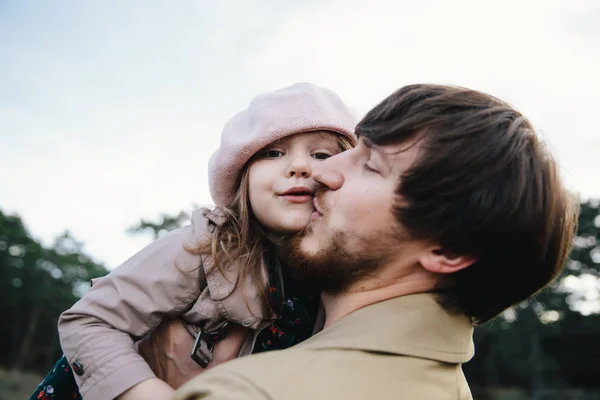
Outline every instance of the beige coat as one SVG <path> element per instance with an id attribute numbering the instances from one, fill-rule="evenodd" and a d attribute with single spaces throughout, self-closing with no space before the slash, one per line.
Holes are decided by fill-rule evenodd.
<path id="1" fill-rule="evenodd" d="M 239 269 L 237 265 L 223 266 L 224 274 L 216 273 L 205 275 L 211 261 L 191 254 L 185 250 L 183 246 L 195 247 L 201 239 L 210 233 L 213 225 L 222 223 L 222 219 L 211 211 L 204 209 L 195 211 L 190 225 L 176 230 L 149 245 L 106 276 L 96 281 L 88 292 L 71 308 L 61 315 L 58 326 L 61 346 L 74 371 L 74 375 L 83 398 L 87 400 L 103 400 L 115 398 L 134 385 L 155 375 L 137 351 L 135 341 L 145 336 L 154 329 L 164 320 L 178 316 L 193 324 L 204 323 L 209 330 L 217 327 L 227 320 L 244 326 L 253 330 L 241 347 L 240 356 L 250 354 L 257 332 L 273 322 L 272 315 L 264 315 L 259 299 L 257 287 L 248 278 L 245 287 L 234 287 Z M 199 282 L 201 277 L 206 277 L 206 287 L 200 287 Z M 263 269 L 264 283 L 267 284 L 266 269 Z"/>
<path id="2" fill-rule="evenodd" d="M 189 381 L 176 392 L 173 400 L 238 400 L 307 400 L 362 399 L 429 400 L 472 400 L 471 394 L 460 365 L 473 357 L 472 325 L 466 316 L 449 313 L 438 305 L 431 294 L 420 294 L 396 298 L 363 308 L 338 321 L 311 338 L 289 349 L 253 355 L 225 363 Z"/>

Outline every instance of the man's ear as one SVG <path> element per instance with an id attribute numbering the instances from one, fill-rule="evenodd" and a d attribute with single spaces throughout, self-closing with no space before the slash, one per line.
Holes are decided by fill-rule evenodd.
<path id="1" fill-rule="evenodd" d="M 456 272 L 468 267 L 478 261 L 475 257 L 468 255 L 459 255 L 448 252 L 438 247 L 436 248 L 432 248 L 421 257 L 420 261 L 423 268 L 430 272 L 442 274 L 447 274 Z"/>

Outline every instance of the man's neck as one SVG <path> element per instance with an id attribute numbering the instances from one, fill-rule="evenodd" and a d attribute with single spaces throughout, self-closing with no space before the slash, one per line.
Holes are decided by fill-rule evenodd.
<path id="1" fill-rule="evenodd" d="M 413 294 L 429 292 L 433 289 L 437 280 L 433 276 L 429 277 L 418 276 L 418 277 L 409 278 L 390 284 L 383 286 L 375 284 L 372 282 L 365 282 L 355 285 L 348 290 L 338 294 L 322 293 L 321 297 L 325 310 L 326 319 L 324 329 L 353 312 L 365 307 L 376 303 L 394 298 Z"/>

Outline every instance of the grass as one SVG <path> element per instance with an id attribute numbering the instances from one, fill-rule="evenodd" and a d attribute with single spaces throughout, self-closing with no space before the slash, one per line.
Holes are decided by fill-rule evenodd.
<path id="1" fill-rule="evenodd" d="M 531 400 L 531 396 L 526 391 L 515 388 L 489 388 L 482 390 L 472 389 L 474 400 Z M 585 390 L 573 388 L 560 389 L 548 389 L 541 393 L 539 399 L 542 400 L 600 400 L 600 391 L 596 390 Z"/>
<path id="2" fill-rule="evenodd" d="M 40 375 L 24 372 L 16 372 L 8 371 L 4 369 L 0 369 L 0 400 L 25 400 L 29 398 L 35 389 L 42 380 L 43 379 Z"/>

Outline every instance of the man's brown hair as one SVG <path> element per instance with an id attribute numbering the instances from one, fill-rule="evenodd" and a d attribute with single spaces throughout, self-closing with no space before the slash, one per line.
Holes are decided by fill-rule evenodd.
<path id="1" fill-rule="evenodd" d="M 550 283 L 560 273 L 568 255 L 575 229 L 578 208 L 572 196 L 562 184 L 555 162 L 526 118 L 507 103 L 481 92 L 453 86 L 420 84 L 407 86 L 392 94 L 368 113 L 357 126 L 357 134 L 376 147 L 416 140 L 420 150 L 418 160 L 403 174 L 397 187 L 398 201 L 393 210 L 398 220 L 414 239 L 430 241 L 439 244 L 446 255 L 471 255 L 478 259 L 474 264 L 458 272 L 442 276 L 437 288 L 438 300 L 445 307 L 459 310 L 471 317 L 474 323 L 486 322 L 511 306 L 526 299 Z"/>

